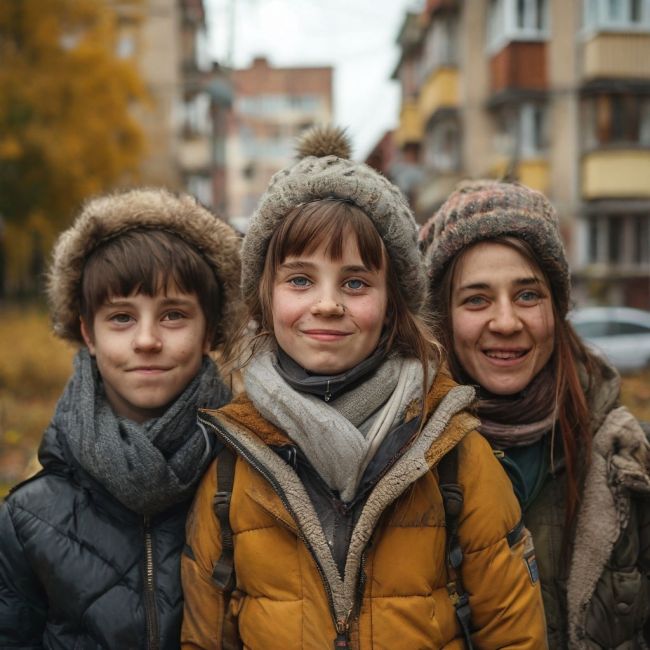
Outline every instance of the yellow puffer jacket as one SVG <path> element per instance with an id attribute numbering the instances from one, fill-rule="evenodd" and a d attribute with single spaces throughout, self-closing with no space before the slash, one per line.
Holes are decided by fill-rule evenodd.
<path id="1" fill-rule="evenodd" d="M 245 396 L 218 411 L 202 413 L 202 422 L 237 452 L 230 513 L 237 587 L 231 596 L 218 589 L 210 576 L 221 552 L 220 526 L 212 508 L 216 487 L 216 469 L 213 464 L 204 477 L 188 522 L 188 545 L 181 564 L 185 602 L 182 647 L 211 649 L 242 647 L 257 650 L 332 649 L 338 632 L 348 633 L 352 649 L 463 649 L 465 645 L 447 589 L 445 514 L 435 466 L 452 447 L 458 444 L 458 480 L 465 494 L 458 533 L 463 551 L 462 580 L 470 596 L 474 647 L 482 649 L 546 649 L 544 615 L 529 534 L 520 525 L 520 512 L 508 479 L 486 441 L 474 430 L 478 421 L 465 412 L 473 397 L 472 388 L 455 386 L 448 376 L 439 373 L 427 398 L 428 422 L 414 441 L 371 491 L 351 537 L 344 578 L 340 576 L 311 503 L 295 472 L 267 445 L 289 444 L 285 434 L 262 418 Z M 359 602 L 360 575 L 363 594 Z"/>

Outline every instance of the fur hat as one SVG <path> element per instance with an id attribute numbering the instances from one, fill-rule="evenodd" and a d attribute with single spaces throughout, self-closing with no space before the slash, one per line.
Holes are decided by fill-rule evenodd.
<path id="1" fill-rule="evenodd" d="M 424 303 L 426 280 L 417 243 L 417 226 L 406 200 L 398 188 L 369 166 L 350 160 L 350 144 L 343 130 L 331 127 L 315 127 L 306 132 L 298 142 L 297 150 L 300 160 L 294 165 L 280 171 L 274 175 L 251 220 L 242 248 L 242 287 L 244 300 L 250 305 L 254 300 L 263 270 L 269 242 L 275 230 L 290 211 L 301 204 L 327 198 L 339 198 L 351 201 L 369 217 L 383 240 L 405 298 L 411 309 L 418 312 Z"/>
<path id="2" fill-rule="evenodd" d="M 60 235 L 53 249 L 52 260 L 47 279 L 47 292 L 54 332 L 61 338 L 74 342 L 83 343 L 79 319 L 82 275 L 87 258 L 99 245 L 128 231 L 136 229 L 163 230 L 178 236 L 196 249 L 213 269 L 223 295 L 223 310 L 213 342 L 215 347 L 235 325 L 239 299 L 240 262 L 239 253 L 241 240 L 231 227 L 204 208 L 191 196 L 183 194 L 176 195 L 163 189 L 143 188 L 112 194 L 89 200 L 84 206 L 72 226 Z"/>
<path id="3" fill-rule="evenodd" d="M 556 297 L 558 309 L 562 318 L 568 311 L 570 295 L 570 276 L 565 250 L 560 233 L 557 213 L 546 197 L 539 192 L 519 184 L 487 180 L 462 182 L 423 227 L 420 233 L 420 246 L 426 250 L 426 260 L 432 296 L 448 265 L 459 252 L 476 243 L 498 237 L 514 237 L 526 241 L 535 251 L 538 263 L 547 274 Z"/>

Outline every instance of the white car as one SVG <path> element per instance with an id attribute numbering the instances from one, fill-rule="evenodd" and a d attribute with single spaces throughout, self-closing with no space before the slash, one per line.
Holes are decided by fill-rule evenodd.
<path id="1" fill-rule="evenodd" d="M 600 349 L 618 370 L 623 371 L 637 370 L 650 366 L 650 312 L 642 310 L 624 307 L 588 307 L 575 310 L 569 314 L 569 319 L 582 339 Z"/>

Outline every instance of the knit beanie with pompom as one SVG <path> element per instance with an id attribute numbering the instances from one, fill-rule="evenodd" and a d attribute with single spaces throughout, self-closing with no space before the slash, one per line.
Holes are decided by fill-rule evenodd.
<path id="1" fill-rule="evenodd" d="M 405 198 L 397 187 L 369 166 L 350 160 L 351 147 L 344 131 L 333 127 L 313 127 L 298 140 L 297 152 L 300 159 L 297 163 L 274 174 L 251 219 L 242 247 L 242 289 L 245 302 L 250 305 L 255 302 L 270 240 L 276 229 L 291 210 L 299 205 L 323 199 L 337 198 L 352 202 L 370 218 L 385 245 L 405 300 L 411 309 L 417 314 L 425 302 L 426 279 L 417 243 L 417 225 Z"/>
<path id="2" fill-rule="evenodd" d="M 500 237 L 518 238 L 528 243 L 535 252 L 538 263 L 548 276 L 562 318 L 567 314 L 570 300 L 570 274 L 564 246 L 561 238 L 557 213 L 546 197 L 541 193 L 517 183 L 488 180 L 462 182 L 420 230 L 420 247 L 424 250 L 431 291 L 431 295 L 437 295 L 436 290 L 449 264 L 459 252 L 477 243 Z"/>

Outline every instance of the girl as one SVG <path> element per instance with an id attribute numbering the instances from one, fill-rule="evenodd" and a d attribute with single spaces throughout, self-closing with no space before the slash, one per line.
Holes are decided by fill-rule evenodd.
<path id="1" fill-rule="evenodd" d="M 327 648 L 463 648 L 466 641 L 480 648 L 544 648 L 543 612 L 528 533 L 519 523 L 520 513 L 508 481 L 465 409 L 473 403 L 473 389 L 455 385 L 439 366 L 437 348 L 420 313 L 425 291 L 413 217 L 398 190 L 372 169 L 349 160 L 349 145 L 340 131 L 316 130 L 304 137 L 298 164 L 275 175 L 252 220 L 243 247 L 243 293 L 260 335 L 245 373 L 246 395 L 221 410 L 201 412 L 200 421 L 226 447 L 201 484 L 188 525 L 188 547 L 181 567 L 186 601 L 183 628 L 183 648 Z M 463 508 L 455 514 L 443 505 L 442 484 L 453 483 Z M 221 459 L 235 454 L 233 480 L 223 478 Z M 234 551 L 234 589 L 229 589 L 229 553 Z M 445 455 L 456 458 L 457 472 L 440 462 Z"/>
<path id="2" fill-rule="evenodd" d="M 535 541 L 551 648 L 646 648 L 642 631 L 647 624 L 650 599 L 648 579 L 650 536 L 647 495 L 650 489 L 648 444 L 638 422 L 619 402 L 619 376 L 607 362 L 582 344 L 566 318 L 570 298 L 568 266 L 555 211 L 543 195 L 517 184 L 479 181 L 459 187 L 421 231 L 421 240 L 427 247 L 432 304 L 440 314 L 440 331 L 455 380 L 478 385 L 480 430 L 486 436 L 510 477 Z"/>

